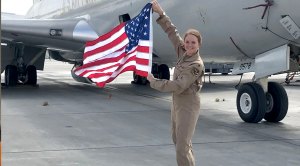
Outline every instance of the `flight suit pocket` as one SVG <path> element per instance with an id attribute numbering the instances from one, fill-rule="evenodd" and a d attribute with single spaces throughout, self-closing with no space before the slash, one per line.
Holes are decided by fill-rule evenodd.
<path id="1" fill-rule="evenodd" d="M 188 88 L 181 93 L 183 95 L 194 94 L 194 90 L 190 87 Z"/>

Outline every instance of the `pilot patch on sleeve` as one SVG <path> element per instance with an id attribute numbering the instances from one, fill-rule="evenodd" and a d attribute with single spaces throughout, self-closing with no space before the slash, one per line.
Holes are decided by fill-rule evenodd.
<path id="1" fill-rule="evenodd" d="M 200 73 L 199 69 L 198 69 L 194 67 L 192 70 L 192 74 L 197 77 L 198 77 Z"/>

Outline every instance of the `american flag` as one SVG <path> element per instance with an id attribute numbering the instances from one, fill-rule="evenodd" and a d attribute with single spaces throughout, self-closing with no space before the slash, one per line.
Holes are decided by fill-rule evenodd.
<path id="1" fill-rule="evenodd" d="M 134 71 L 138 75 L 145 77 L 151 72 L 152 44 L 152 14 L 151 12 L 152 4 L 148 3 L 137 16 L 130 20 L 122 23 L 109 32 L 92 41 L 86 42 L 83 58 L 83 65 L 74 70 L 77 75 L 90 78 L 98 87 L 104 87 L 106 83 L 108 83 L 112 81 L 120 74 L 127 71 Z"/>

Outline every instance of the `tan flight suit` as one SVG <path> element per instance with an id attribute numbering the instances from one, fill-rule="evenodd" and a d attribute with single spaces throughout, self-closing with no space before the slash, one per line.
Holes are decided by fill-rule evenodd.
<path id="1" fill-rule="evenodd" d="M 182 38 L 180 36 L 177 31 L 175 26 L 171 22 L 169 17 L 165 16 L 161 16 L 157 19 L 157 23 L 161 25 L 162 29 L 167 33 L 169 38 L 174 46 L 177 53 L 178 60 L 175 68 L 173 76 L 173 80 L 164 80 L 156 79 L 150 82 L 150 86 L 155 89 L 164 92 L 172 92 L 172 96 L 173 100 L 171 111 L 172 131 L 172 136 L 176 149 L 176 157 L 178 166 L 194 166 L 195 164 L 194 156 L 192 150 L 192 145 L 191 140 L 194 133 L 197 121 L 199 116 L 200 110 L 200 94 L 199 94 L 202 84 L 202 77 L 204 74 L 204 65 L 198 51 L 194 56 L 186 56 Z"/>

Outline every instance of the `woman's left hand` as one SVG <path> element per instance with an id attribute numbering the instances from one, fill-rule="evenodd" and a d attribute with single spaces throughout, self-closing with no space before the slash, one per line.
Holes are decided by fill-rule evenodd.
<path id="1" fill-rule="evenodd" d="M 155 79 L 152 73 L 149 73 L 147 77 L 147 80 L 150 82 L 154 81 Z"/>

